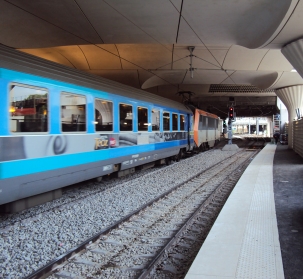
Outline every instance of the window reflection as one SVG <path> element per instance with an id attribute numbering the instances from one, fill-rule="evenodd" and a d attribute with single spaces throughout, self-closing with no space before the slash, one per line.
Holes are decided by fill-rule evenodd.
<path id="1" fill-rule="evenodd" d="M 147 108 L 139 107 L 138 108 L 138 131 L 148 131 L 148 110 Z"/>
<path id="2" fill-rule="evenodd" d="M 62 132 L 75 132 L 86 131 L 86 99 L 84 96 L 75 94 L 67 93 L 61 93 L 61 122 Z"/>
<path id="3" fill-rule="evenodd" d="M 10 88 L 10 132 L 48 132 L 48 94 L 45 89 L 29 87 L 17 85 L 12 85 Z"/>
<path id="4" fill-rule="evenodd" d="M 163 130 L 166 131 L 170 131 L 170 113 L 168 112 L 163 112 Z"/>
<path id="5" fill-rule="evenodd" d="M 153 109 L 152 112 L 152 131 L 159 131 L 160 129 L 160 111 Z"/>
<path id="6" fill-rule="evenodd" d="M 120 121 L 120 131 L 132 131 L 133 129 L 133 119 L 132 106 L 130 105 L 125 104 L 121 104 L 119 105 Z"/>
<path id="7" fill-rule="evenodd" d="M 180 115 L 180 130 L 183 131 L 185 130 L 185 116 L 184 115 Z"/>
<path id="8" fill-rule="evenodd" d="M 98 131 L 113 131 L 113 103 L 108 101 L 97 99 L 95 99 L 95 130 Z"/>
<path id="9" fill-rule="evenodd" d="M 172 115 L 173 125 L 173 130 L 176 131 L 178 130 L 178 115 L 173 113 Z"/>

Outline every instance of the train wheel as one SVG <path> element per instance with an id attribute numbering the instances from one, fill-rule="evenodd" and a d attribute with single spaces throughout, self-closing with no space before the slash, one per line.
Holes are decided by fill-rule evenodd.
<path id="1" fill-rule="evenodd" d="M 103 177 L 101 176 L 98 177 L 97 178 L 96 176 L 95 181 L 99 183 L 100 182 L 102 181 Z"/>
<path id="2" fill-rule="evenodd" d="M 165 162 L 167 166 L 170 165 L 171 165 L 171 158 L 165 158 Z"/>
<path id="3" fill-rule="evenodd" d="M 179 152 L 177 156 L 176 154 L 176 162 L 179 162 L 181 160 L 182 156 L 182 151 L 181 148 Z"/>
<path id="4" fill-rule="evenodd" d="M 200 152 L 200 148 L 198 147 L 194 147 L 193 151 L 195 154 L 199 154 Z"/>
<path id="5" fill-rule="evenodd" d="M 181 159 L 185 158 L 186 156 L 186 149 L 181 149 Z"/>

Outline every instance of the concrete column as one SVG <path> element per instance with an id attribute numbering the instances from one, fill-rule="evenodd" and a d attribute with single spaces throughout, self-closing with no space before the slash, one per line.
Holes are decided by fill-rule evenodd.
<path id="1" fill-rule="evenodd" d="M 302 113 L 303 111 L 303 85 L 297 85 L 295 86 L 287 87 L 275 90 L 275 92 L 280 99 L 284 104 L 286 107 L 288 111 L 289 123 L 288 142 L 288 146 L 293 149 L 293 138 L 292 134 L 293 120 L 297 118 L 296 111 L 298 107 Z"/>
<path id="2" fill-rule="evenodd" d="M 283 54 L 292 65 L 297 71 L 301 76 L 303 79 L 303 39 L 299 39 L 301 40 L 298 40 L 288 44 L 281 49 L 282 54 Z"/>
<path id="3" fill-rule="evenodd" d="M 302 113 L 302 105 L 303 85 L 293 86 L 286 90 L 282 89 L 276 90 L 276 94 L 278 90 L 285 98 L 284 99 L 280 98 L 283 103 L 284 103 L 288 110 L 289 120 L 289 136 L 288 140 L 289 144 L 289 147 L 293 148 L 292 135 L 293 120 L 297 117 L 295 109 L 299 108 Z M 298 40 L 290 43 L 283 47 L 281 50 L 282 53 L 297 71 L 303 79 L 303 39 Z M 291 136 L 291 141 L 290 139 Z"/>

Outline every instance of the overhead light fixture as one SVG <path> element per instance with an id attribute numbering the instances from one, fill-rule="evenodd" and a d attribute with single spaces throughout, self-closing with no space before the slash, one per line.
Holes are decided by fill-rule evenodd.
<path id="1" fill-rule="evenodd" d="M 291 72 L 297 72 L 297 70 L 296 69 L 292 69 Z"/>

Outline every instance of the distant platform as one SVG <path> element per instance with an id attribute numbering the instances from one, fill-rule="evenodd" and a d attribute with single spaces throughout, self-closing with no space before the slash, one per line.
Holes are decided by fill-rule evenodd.
<path id="1" fill-rule="evenodd" d="M 264 135 L 247 134 L 233 134 L 233 139 L 238 140 L 236 139 L 245 140 L 251 140 L 258 141 L 271 142 L 273 138 L 273 137 L 268 136 Z M 223 138 L 226 140 L 228 140 L 227 136 Z"/>

